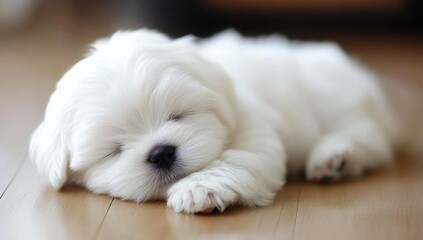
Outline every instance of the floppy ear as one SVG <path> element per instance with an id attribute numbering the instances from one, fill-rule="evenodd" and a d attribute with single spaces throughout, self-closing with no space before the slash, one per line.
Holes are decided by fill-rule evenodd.
<path id="1" fill-rule="evenodd" d="M 70 159 L 69 142 L 69 137 L 70 130 L 68 126 L 69 118 L 73 109 L 69 109 L 69 102 L 71 98 L 73 89 L 68 85 L 72 85 L 74 80 L 79 78 L 70 69 L 57 84 L 57 88 L 50 98 L 47 107 L 44 120 L 35 130 L 32 135 L 29 148 L 29 155 L 30 159 L 37 169 L 39 173 L 47 177 L 50 183 L 55 189 L 59 189 L 66 183 L 68 176 L 68 167 Z"/>
<path id="2" fill-rule="evenodd" d="M 66 141 L 62 135 L 60 127 L 56 124 L 43 121 L 33 133 L 30 143 L 30 159 L 36 167 L 39 172 L 47 177 L 51 185 L 56 189 L 60 189 L 65 183 L 67 179 L 67 174 L 69 154 L 66 145 Z"/>

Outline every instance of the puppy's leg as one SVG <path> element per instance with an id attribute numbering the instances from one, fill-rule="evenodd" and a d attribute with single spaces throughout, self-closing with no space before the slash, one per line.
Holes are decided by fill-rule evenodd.
<path id="1" fill-rule="evenodd" d="M 276 193 L 283 184 L 285 175 L 285 155 L 283 146 L 275 133 L 269 129 L 268 131 L 254 130 L 250 129 L 237 139 L 232 149 L 224 152 L 219 160 L 213 161 L 208 167 L 185 178 L 177 182 L 169 189 L 167 204 L 178 212 L 183 212 L 192 213 L 201 212 L 206 213 L 212 211 L 215 207 L 222 212 L 228 205 L 240 204 L 250 206 L 260 206 L 267 205 L 271 203 Z"/>
<path id="2" fill-rule="evenodd" d="M 364 119 L 347 125 L 322 137 L 322 139 L 317 143 L 309 156 L 306 168 L 306 175 L 308 180 L 312 180 L 326 182 L 332 182 L 347 177 L 355 177 L 361 175 L 364 171 L 391 163 L 392 155 L 389 141 L 386 135 L 382 133 L 378 126 L 372 120 Z"/>

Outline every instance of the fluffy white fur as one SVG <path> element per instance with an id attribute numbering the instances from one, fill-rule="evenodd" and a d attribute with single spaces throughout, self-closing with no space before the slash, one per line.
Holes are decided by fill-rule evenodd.
<path id="1" fill-rule="evenodd" d="M 270 204 L 285 182 L 287 173 L 297 175 L 304 171 L 308 180 L 331 181 L 358 176 L 365 171 L 388 164 L 391 160 L 391 146 L 395 133 L 395 123 L 385 99 L 374 76 L 349 58 L 336 44 L 291 42 L 282 37 L 274 36 L 250 39 L 231 31 L 224 32 L 208 40 L 198 41 L 190 37 L 173 40 L 158 32 L 144 29 L 138 31 L 118 32 L 110 38 L 97 41 L 89 55 L 70 69 L 59 82 L 49 101 L 44 120 L 33 134 L 30 146 L 30 156 L 40 173 L 47 176 L 52 186 L 58 190 L 66 183 L 79 184 L 96 193 L 141 202 L 153 199 L 167 199 L 167 204 L 178 212 L 207 212 L 215 208 L 222 211 L 229 205 L 263 206 Z M 165 143 L 177 146 L 177 159 L 169 170 L 154 168 L 145 158 L 154 146 Z"/>

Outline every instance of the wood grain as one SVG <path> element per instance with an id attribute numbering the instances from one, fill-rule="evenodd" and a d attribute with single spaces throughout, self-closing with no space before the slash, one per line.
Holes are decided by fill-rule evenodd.
<path id="1" fill-rule="evenodd" d="M 80 188 L 68 188 L 63 191 L 58 192 L 52 189 L 49 184 L 39 177 L 33 166 L 27 160 L 24 165 L 0 201 L 0 239 L 91 239 L 97 232 L 112 201 L 112 198 L 92 194 Z"/>
<path id="2" fill-rule="evenodd" d="M 82 55 L 81 46 L 72 41 L 64 41 L 60 43 L 58 39 L 51 38 L 47 35 L 43 35 L 39 36 L 34 34 L 23 35 L 12 38 L 0 38 L 0 71 L 1 73 L 0 82 L 0 197 L 25 159 L 29 137 L 34 128 L 41 122 L 45 107 L 49 97 L 54 88 L 55 83 L 71 64 L 73 62 Z M 78 49 L 74 48 L 78 45 Z"/>
<path id="3" fill-rule="evenodd" d="M 423 232 L 419 226 L 423 226 L 423 189 L 420 185 L 423 181 L 423 168 L 412 168 L 406 164 L 398 164 L 392 168 L 370 174 L 361 179 L 327 186 L 317 186 L 310 184 L 305 184 L 301 193 L 295 235 L 295 239 L 327 239 L 329 235 L 331 239 L 418 239 L 422 236 Z"/>
<path id="4" fill-rule="evenodd" d="M 293 233 L 298 201 L 299 183 L 289 185 L 280 192 L 276 200 L 277 204 L 262 208 L 249 209 L 245 208 L 233 208 L 223 213 L 190 215 L 184 214 L 175 214 L 173 210 L 166 207 L 164 203 L 150 203 L 137 205 L 115 199 L 107 215 L 107 217 L 99 233 L 99 239 L 116 239 L 122 237 L 126 239 L 136 239 L 141 236 L 147 239 L 221 239 L 225 238 L 236 239 L 279 238 L 277 239 L 290 239 Z"/>

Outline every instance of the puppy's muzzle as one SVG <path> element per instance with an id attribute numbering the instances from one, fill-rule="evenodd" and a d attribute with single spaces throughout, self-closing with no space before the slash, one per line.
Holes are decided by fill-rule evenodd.
<path id="1" fill-rule="evenodd" d="M 175 160 L 176 158 L 176 147 L 172 145 L 159 145 L 155 147 L 150 151 L 150 152 L 147 160 L 151 163 L 156 167 L 169 169 Z"/>

